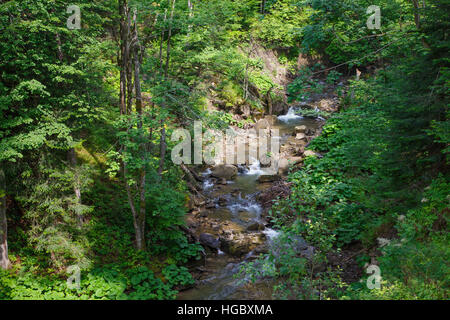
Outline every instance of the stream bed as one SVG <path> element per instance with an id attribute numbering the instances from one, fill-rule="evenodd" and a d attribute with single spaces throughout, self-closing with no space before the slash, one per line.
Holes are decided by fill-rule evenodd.
<path id="1" fill-rule="evenodd" d="M 232 180 L 226 181 L 226 184 L 214 182 L 211 176 L 211 170 L 207 169 L 202 175 L 205 179 L 203 184 L 204 194 L 210 198 L 215 200 L 217 204 L 208 210 L 208 217 L 222 225 L 229 225 L 242 230 L 249 230 L 254 224 L 263 226 L 267 224 L 262 215 L 263 210 L 257 196 L 261 191 L 271 187 L 272 182 L 262 183 L 258 182 L 258 177 L 268 173 L 266 168 L 260 166 L 258 161 L 249 166 L 239 166 L 239 174 Z M 259 254 L 257 250 L 253 250 L 246 254 L 239 257 L 224 253 L 220 249 L 208 254 L 205 259 L 205 263 L 202 268 L 203 272 L 193 288 L 179 292 L 178 300 L 263 300 L 272 299 L 274 280 L 267 278 L 252 283 L 241 274 L 239 274 L 242 264 L 246 263 Z M 278 129 L 280 134 L 280 146 L 285 145 L 295 132 L 295 127 L 303 125 L 310 129 L 315 130 L 320 127 L 321 121 L 317 119 L 306 118 L 296 115 L 295 110 L 291 107 L 286 115 L 275 117 L 271 125 L 272 129 Z M 270 249 L 271 244 L 278 236 L 279 232 L 268 227 L 252 228 L 252 235 L 256 236 Z"/>

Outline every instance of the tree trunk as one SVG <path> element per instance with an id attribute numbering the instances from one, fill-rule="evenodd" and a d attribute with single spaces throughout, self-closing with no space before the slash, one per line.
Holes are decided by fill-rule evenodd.
<path id="1" fill-rule="evenodd" d="M 6 184 L 5 175 L 2 167 L 0 167 L 0 268 L 4 269 L 8 269 L 10 266 L 10 262 L 8 256 L 7 231 L 6 207 Z"/>
<path id="2" fill-rule="evenodd" d="M 164 120 L 161 120 L 161 127 L 160 150 L 160 161 L 158 171 L 159 175 L 161 178 L 164 167 L 166 148 L 167 150 L 166 140 L 166 136 L 165 125 Z M 170 59 L 170 45 L 172 30 L 172 24 L 175 4 L 175 0 L 172 0 L 172 5 L 168 33 L 167 45 L 166 62 L 164 75 L 164 79 L 167 80 L 168 76 L 169 65 Z M 165 103 L 163 103 L 163 107 L 165 107 Z"/>
<path id="3" fill-rule="evenodd" d="M 119 0 L 120 28 L 120 58 L 119 62 L 120 72 L 120 111 L 122 115 L 130 115 L 132 111 L 132 96 L 134 88 L 136 97 L 135 101 L 136 111 L 138 114 L 138 121 L 137 125 L 140 130 L 143 126 L 143 120 L 142 122 L 143 110 L 141 88 L 139 76 L 140 72 L 139 43 L 138 39 L 136 10 L 133 17 L 134 28 L 131 31 L 131 16 L 126 0 Z M 145 250 L 145 190 L 146 172 L 145 167 L 139 170 L 138 177 L 133 177 L 137 182 L 137 193 L 139 197 L 139 207 L 138 209 L 135 201 L 136 195 L 132 191 L 128 181 L 129 180 L 127 163 L 123 161 L 122 166 L 124 181 L 129 205 L 131 210 L 135 232 L 136 248 L 139 250 Z M 142 152 L 142 156 L 141 160 L 145 160 L 145 145 L 140 148 Z M 126 146 L 121 146 L 122 150 L 126 152 Z M 134 73 L 134 84 L 133 81 L 133 71 Z"/>
<path id="4" fill-rule="evenodd" d="M 265 8 L 266 2 L 267 1 L 263 0 L 261 2 L 261 9 L 260 13 L 263 14 L 265 13 Z"/>
<path id="5" fill-rule="evenodd" d="M 188 16 L 190 23 L 188 26 L 188 36 L 191 33 L 192 29 L 192 25 L 191 20 L 193 16 L 193 10 L 194 6 L 193 4 L 193 0 L 188 0 L 188 4 L 189 14 Z"/>
<path id="6" fill-rule="evenodd" d="M 127 51 L 128 43 L 128 8 L 126 0 L 119 0 L 120 29 L 120 55 L 119 59 L 120 77 L 120 97 L 119 101 L 120 107 L 120 111 L 121 115 L 127 114 L 127 102 L 126 97 L 127 77 L 126 77 L 128 65 L 128 49 Z"/>
<path id="7" fill-rule="evenodd" d="M 174 14 L 175 0 L 172 0 L 172 5 L 170 17 L 169 27 L 168 31 L 167 48 L 166 56 L 165 75 L 165 79 L 167 79 L 168 75 L 169 62 L 170 58 L 171 41 L 172 29 L 173 16 Z"/>
<path id="8" fill-rule="evenodd" d="M 414 8 L 414 19 L 417 30 L 421 30 L 421 21 L 420 14 L 419 9 L 420 11 L 419 4 L 419 0 L 411 0 L 412 3 Z M 422 36 L 421 40 L 424 47 L 428 49 L 430 49 L 430 47 L 428 43 L 426 41 L 424 36 Z M 425 8 L 425 1 L 422 2 L 423 8 Z"/>
<path id="9" fill-rule="evenodd" d="M 159 176 L 160 176 L 161 178 L 164 167 L 165 156 L 166 150 L 166 138 L 165 125 L 163 120 L 161 120 L 161 124 L 162 128 L 161 128 L 160 147 L 160 161 L 158 171 Z"/>
<path id="10" fill-rule="evenodd" d="M 79 174 L 78 175 L 77 162 L 76 153 L 74 148 L 70 148 L 68 151 L 68 158 L 70 166 L 74 173 L 74 185 L 73 187 L 76 198 L 76 202 L 81 205 L 81 190 L 80 183 L 81 185 Z M 82 215 L 77 215 L 79 226 L 81 227 L 83 223 L 83 219 Z"/>
<path id="11" fill-rule="evenodd" d="M 164 15 L 163 23 L 163 27 L 161 31 L 160 44 L 159 51 L 159 55 L 160 69 L 162 73 L 163 65 L 163 60 L 162 56 L 163 44 L 165 31 L 165 27 L 164 25 L 167 19 L 167 10 L 166 8 Z"/>
<path id="12" fill-rule="evenodd" d="M 137 127 L 142 130 L 143 124 L 142 120 L 143 114 L 142 95 L 141 90 L 140 77 L 140 66 L 139 51 L 140 47 L 139 42 L 137 28 L 137 21 L 136 12 L 135 10 L 133 21 L 134 19 L 134 34 L 133 38 L 134 52 L 134 76 L 135 96 L 136 110 L 138 114 L 138 122 Z M 140 199 L 138 221 L 138 225 L 139 231 L 141 238 L 141 246 L 138 250 L 145 250 L 145 232 L 146 200 L 145 196 L 146 184 L 146 169 L 144 165 L 140 170 L 139 195 Z M 147 148 L 144 142 L 140 148 L 142 153 L 141 159 L 143 163 L 145 163 L 146 153 Z"/>

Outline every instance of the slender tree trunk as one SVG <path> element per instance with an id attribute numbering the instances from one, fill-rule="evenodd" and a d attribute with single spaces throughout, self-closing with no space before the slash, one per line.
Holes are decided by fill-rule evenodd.
<path id="1" fill-rule="evenodd" d="M 166 142 L 166 135 L 165 124 L 163 120 L 161 120 L 161 127 L 160 150 L 160 161 L 158 171 L 160 178 L 164 169 L 165 156 L 167 147 Z M 172 30 L 172 24 L 175 4 L 175 0 L 172 0 L 172 4 L 170 18 L 168 33 L 167 45 L 166 62 L 165 66 L 164 79 L 167 80 L 168 78 L 168 74 L 170 58 L 170 45 Z M 163 107 L 165 107 L 165 103 L 163 103 Z"/>
<path id="2" fill-rule="evenodd" d="M 193 16 L 193 10 L 194 6 L 193 4 L 193 0 L 188 0 L 188 5 L 189 13 L 188 17 L 190 22 L 191 22 L 191 20 Z M 192 24 L 193 23 L 189 23 L 188 28 L 188 36 L 191 33 L 192 29 Z"/>
<path id="3" fill-rule="evenodd" d="M 139 78 L 140 68 L 138 35 L 137 30 L 136 11 L 133 18 L 134 28 L 132 33 L 131 26 L 131 16 L 126 0 L 119 0 L 120 28 L 120 58 L 119 62 L 120 72 L 120 111 L 122 115 L 129 115 L 132 111 L 132 96 L 134 88 L 136 98 L 136 110 L 139 116 L 138 121 L 138 127 L 142 128 L 143 124 L 142 119 L 143 112 L 141 88 Z M 133 219 L 133 225 L 135 230 L 136 248 L 139 250 L 145 250 L 145 172 L 145 168 L 139 171 L 138 180 L 139 209 L 135 203 L 135 195 L 128 182 L 129 176 L 127 163 L 124 161 L 122 165 L 123 176 L 128 199 Z M 122 145 L 122 150 L 126 152 L 127 148 Z M 133 81 L 133 70 L 134 72 L 134 84 Z"/>
<path id="4" fill-rule="evenodd" d="M 133 77 L 134 61 L 132 57 L 134 44 L 133 43 L 133 36 L 131 32 L 131 22 L 130 11 L 128 7 L 127 18 L 127 58 L 128 62 L 127 69 L 127 108 L 128 114 L 131 114 L 132 110 L 133 88 L 134 87 L 133 82 Z"/>
<path id="5" fill-rule="evenodd" d="M 128 49 L 127 51 L 128 43 L 128 8 L 126 0 L 119 0 L 120 29 L 120 56 L 119 60 L 120 76 L 120 97 L 119 101 L 120 107 L 120 113 L 123 115 L 127 114 L 127 105 L 126 94 L 127 80 L 128 54 Z"/>
<path id="6" fill-rule="evenodd" d="M 81 186 L 80 188 L 81 183 L 77 167 L 77 160 L 76 153 L 74 148 L 70 148 L 68 151 L 68 158 L 70 166 L 74 173 L 74 185 L 73 187 L 76 198 L 77 203 L 81 205 L 82 201 L 81 200 Z M 79 226 L 81 227 L 83 223 L 83 216 L 81 215 L 77 215 Z"/>
<path id="7" fill-rule="evenodd" d="M 411 0 L 411 1 L 413 5 L 415 10 L 414 14 L 414 18 L 417 29 L 420 29 L 420 20 L 419 5 L 418 0 Z"/>
<path id="8" fill-rule="evenodd" d="M 140 69 L 139 48 L 140 48 L 137 29 L 137 23 L 136 10 L 134 16 L 134 35 L 133 39 L 134 51 L 134 80 L 136 100 L 136 110 L 138 114 L 138 128 L 142 130 L 143 124 L 142 118 L 143 116 L 143 112 L 142 97 L 140 79 Z M 140 178 L 139 187 L 139 194 L 140 202 L 139 207 L 138 224 L 142 240 L 139 250 L 145 250 L 145 232 L 146 200 L 145 196 L 146 184 L 146 169 L 143 165 L 139 174 Z M 143 163 L 145 162 L 146 152 L 147 148 L 144 142 L 140 149 L 142 153 L 141 159 Z"/>
<path id="9" fill-rule="evenodd" d="M 419 0 L 411 0 L 412 3 L 414 8 L 414 17 L 416 28 L 419 30 L 421 30 L 421 19 L 419 9 L 420 11 L 419 4 Z M 421 40 L 424 47 L 430 49 L 430 47 L 429 45 L 426 41 L 424 37 L 422 37 Z M 425 8 L 425 1 L 422 2 L 423 8 Z"/>
<path id="10" fill-rule="evenodd" d="M 0 268 L 4 269 L 8 269 L 10 266 L 10 262 L 8 256 L 7 230 L 6 207 L 6 184 L 5 175 L 2 167 L 0 167 Z"/>
<path id="11" fill-rule="evenodd" d="M 170 56 L 171 43 L 172 27 L 174 11 L 175 4 L 175 0 L 172 0 L 172 5 L 170 17 L 169 27 L 168 31 L 167 48 L 166 56 L 165 75 L 165 79 L 167 79 L 168 75 L 169 64 Z"/>
<path id="12" fill-rule="evenodd" d="M 166 8 L 164 15 L 163 23 L 163 27 L 161 31 L 160 43 L 159 50 L 159 54 L 160 70 L 164 69 L 163 68 L 163 60 L 162 56 L 163 44 L 165 31 L 165 27 L 164 25 L 167 19 L 167 10 Z"/>
<path id="13" fill-rule="evenodd" d="M 158 170 L 158 174 L 161 178 L 163 172 L 165 159 L 166 147 L 166 138 L 165 125 L 163 120 L 161 120 L 161 127 L 160 148 L 160 161 Z"/>
<path id="14" fill-rule="evenodd" d="M 125 184 L 128 200 L 132 214 L 133 220 L 133 225 L 135 230 L 136 248 L 139 250 L 143 250 L 145 247 L 145 242 L 144 238 L 143 229 L 140 220 L 139 215 L 135 207 L 133 194 L 129 185 L 127 181 L 127 178 L 128 172 L 126 164 L 124 164 L 124 169 L 123 169 Z"/>

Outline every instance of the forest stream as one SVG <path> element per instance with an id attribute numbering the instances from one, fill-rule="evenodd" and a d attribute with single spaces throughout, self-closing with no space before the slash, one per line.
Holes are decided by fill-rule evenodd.
<path id="1" fill-rule="evenodd" d="M 268 222 L 263 213 L 263 208 L 258 198 L 259 194 L 273 185 L 274 181 L 264 182 L 259 181 L 258 177 L 268 174 L 268 169 L 261 166 L 258 161 L 248 166 L 239 166 L 238 173 L 234 179 L 223 181 L 218 181 L 211 176 L 211 169 L 207 168 L 202 174 L 204 178 L 203 187 L 205 195 L 212 200 L 212 204 L 207 211 L 207 217 L 200 213 L 204 218 L 213 221 L 207 228 L 203 227 L 196 230 L 200 238 L 202 233 L 207 232 L 213 234 L 228 233 L 235 234 L 244 233 L 248 240 L 259 246 L 247 252 L 243 249 L 238 248 L 231 254 L 222 251 L 223 243 L 216 250 L 208 251 L 205 260 L 204 266 L 196 268 L 202 272 L 193 288 L 180 292 L 178 296 L 179 300 L 208 299 L 272 299 L 273 282 L 269 278 L 264 278 L 250 284 L 250 278 L 239 272 L 243 263 L 251 261 L 263 252 L 267 252 L 279 234 L 279 232 L 267 226 Z M 294 108 L 290 108 L 287 114 L 272 118 L 271 128 L 279 130 L 281 148 L 289 143 L 289 139 L 295 134 L 295 127 L 304 126 L 310 130 L 317 130 L 323 122 L 321 118 L 305 118 L 296 114 Z M 209 239 L 213 242 L 219 239 Z"/>

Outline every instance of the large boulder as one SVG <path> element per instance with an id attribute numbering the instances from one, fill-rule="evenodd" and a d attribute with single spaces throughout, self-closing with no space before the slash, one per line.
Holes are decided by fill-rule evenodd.
<path id="1" fill-rule="evenodd" d="M 221 164 L 223 165 L 218 165 L 212 168 L 211 176 L 216 177 L 216 178 L 229 180 L 233 178 L 237 175 L 238 171 L 237 167 L 233 165 L 227 165 Z"/>

